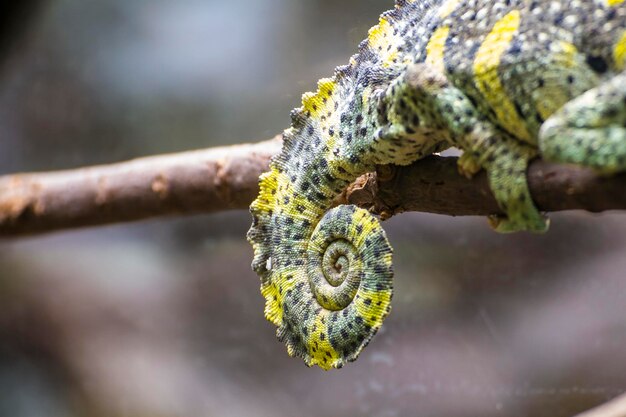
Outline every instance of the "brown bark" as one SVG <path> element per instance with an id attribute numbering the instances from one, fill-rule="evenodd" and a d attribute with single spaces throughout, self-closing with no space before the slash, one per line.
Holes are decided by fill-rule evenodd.
<path id="1" fill-rule="evenodd" d="M 16 236 L 144 219 L 159 216 L 214 212 L 233 209 L 246 209 L 257 194 L 259 174 L 267 170 L 270 157 L 279 151 L 281 140 L 277 137 L 264 142 L 142 158 L 125 162 L 58 172 L 17 174 L 0 177 L 0 237 Z M 456 158 L 432 156 L 407 167 L 379 167 L 377 173 L 367 174 L 357 180 L 337 199 L 337 203 L 353 203 L 386 217 L 405 211 L 418 211 L 452 215 L 484 215 L 500 213 L 483 172 L 471 180 L 458 175 L 456 167 Z M 533 197 L 543 211 L 579 209 L 595 212 L 616 209 L 626 209 L 626 174 L 605 178 L 588 169 L 549 163 L 537 159 L 529 167 L 529 183 Z"/>
<path id="2" fill-rule="evenodd" d="M 142 158 L 120 163 L 55 172 L 18 174 L 0 177 L 0 236 L 12 236 L 41 233 L 57 230 L 130 221 L 175 214 L 208 213 L 232 209 L 246 208 L 258 193 L 258 175 L 267 169 L 270 157 L 279 151 L 281 143 L 278 137 L 261 143 L 239 145 Z"/>
<path id="3" fill-rule="evenodd" d="M 364 188 L 371 187 L 367 192 L 374 207 L 374 212 L 388 216 L 407 211 L 415 211 L 454 215 L 477 215 L 502 214 L 489 187 L 486 173 L 482 171 L 470 180 L 458 174 L 455 158 L 445 158 L 432 156 L 407 167 L 384 166 L 379 168 L 376 176 L 370 176 Z M 618 209 L 626 209 L 626 175 L 622 174 L 610 177 L 599 175 L 591 169 L 552 163 L 540 160 L 531 161 L 528 172 L 528 181 L 532 196 L 539 209 L 547 212 L 579 209 L 594 212 L 599 212 Z M 348 199 L 356 205 L 361 197 L 356 198 L 354 189 Z"/>

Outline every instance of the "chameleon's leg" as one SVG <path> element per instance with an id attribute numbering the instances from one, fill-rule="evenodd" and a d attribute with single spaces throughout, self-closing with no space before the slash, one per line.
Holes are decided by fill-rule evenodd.
<path id="1" fill-rule="evenodd" d="M 487 171 L 490 187 L 501 208 L 505 211 L 506 217 L 495 215 L 489 217 L 490 223 L 495 230 L 501 232 L 513 232 L 521 230 L 526 230 L 534 232 L 545 232 L 549 224 L 548 219 L 538 211 L 533 201 L 528 187 L 526 174 L 529 160 L 536 156 L 536 149 L 508 137 L 498 137 L 499 143 L 494 147 L 476 151 L 483 166 Z"/>
<path id="2" fill-rule="evenodd" d="M 467 126 L 466 133 L 462 136 L 457 137 L 459 147 L 464 150 L 464 154 L 459 160 L 459 168 L 460 172 L 470 176 L 475 166 L 481 166 L 487 171 L 490 187 L 496 199 L 506 216 L 493 215 L 489 217 L 490 223 L 497 232 L 513 232 L 523 230 L 535 232 L 544 232 L 548 226 L 548 221 L 537 209 L 533 201 L 528 187 L 526 174 L 529 161 L 536 156 L 537 150 L 528 145 L 511 138 L 484 121 L 476 120 L 473 126 Z"/>
<path id="3" fill-rule="evenodd" d="M 395 85 L 395 94 L 389 94 L 393 102 L 389 113 L 395 124 L 417 119 L 420 123 L 409 127 L 413 132 L 440 130 L 452 146 L 457 146 L 466 152 L 459 160 L 459 169 L 463 174 L 471 176 L 483 167 L 487 172 L 491 188 L 506 217 L 491 217 L 491 224 L 498 232 L 509 232 L 523 230 L 538 232 L 546 231 L 548 224 L 546 218 L 539 213 L 531 197 L 526 180 L 526 172 L 528 161 L 536 156 L 537 150 L 510 137 L 484 118 L 462 91 L 451 85 L 441 73 L 428 64 L 414 64 L 407 72 L 403 81 Z M 407 107 L 419 117 L 400 117 Z M 392 132 L 403 130 L 397 127 L 388 131 Z"/>
<path id="4" fill-rule="evenodd" d="M 557 162 L 581 164 L 595 168 L 602 172 L 610 173 L 626 170 L 626 73 L 621 73 L 569 102 L 547 120 L 541 128 L 539 136 L 539 145 L 542 156 L 546 159 Z"/>

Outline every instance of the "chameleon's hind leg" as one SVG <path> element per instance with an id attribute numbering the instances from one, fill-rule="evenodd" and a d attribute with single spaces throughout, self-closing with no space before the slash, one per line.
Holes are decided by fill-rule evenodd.
<path id="1" fill-rule="evenodd" d="M 542 156 L 546 159 L 558 162 L 579 164 L 592 167 L 602 172 L 611 173 L 626 170 L 626 73 L 621 73 L 569 102 L 547 120 L 541 128 L 539 136 L 539 145 Z"/>
<path id="2" fill-rule="evenodd" d="M 414 133 L 437 131 L 452 145 L 464 149 L 465 155 L 459 159 L 459 171 L 470 177 L 482 168 L 487 171 L 491 189 L 502 210 L 506 213 L 505 217 L 491 217 L 491 224 L 498 232 L 509 232 L 521 230 L 540 232 L 547 230 L 547 220 L 536 208 L 529 191 L 526 178 L 527 162 L 536 156 L 537 150 L 512 138 L 489 122 L 475 107 L 463 92 L 451 85 L 444 75 L 428 64 L 416 64 L 410 67 L 403 79 L 391 88 L 392 105 L 389 114 L 396 124 L 415 120 L 409 130 Z M 414 112 L 413 117 L 401 117 L 406 111 Z M 403 129 L 395 127 L 395 132 Z"/>

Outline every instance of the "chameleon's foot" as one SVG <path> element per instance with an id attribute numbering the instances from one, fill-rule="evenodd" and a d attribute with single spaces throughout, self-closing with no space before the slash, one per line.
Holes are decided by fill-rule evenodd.
<path id="1" fill-rule="evenodd" d="M 490 156 L 486 167 L 491 188 L 495 197 L 506 216 L 489 216 L 489 223 L 496 231 L 506 233 L 526 230 L 531 232 L 540 233 L 547 231 L 549 223 L 547 217 L 539 212 L 533 201 L 528 187 L 526 173 L 528 162 L 534 153 L 532 149 L 516 141 L 504 139 L 501 144 Z"/>
<path id="2" fill-rule="evenodd" d="M 610 173 L 626 171 L 626 73 L 614 77 L 603 84 L 589 91 L 569 102 L 543 124 L 539 136 L 539 143 L 541 152 L 545 159 L 557 162 L 570 163 L 589 166 L 605 173 Z"/>
<path id="3" fill-rule="evenodd" d="M 467 178 L 471 178 L 482 169 L 482 168 L 476 158 L 472 156 L 470 152 L 464 152 L 459 158 L 457 162 L 457 167 L 459 173 Z"/>

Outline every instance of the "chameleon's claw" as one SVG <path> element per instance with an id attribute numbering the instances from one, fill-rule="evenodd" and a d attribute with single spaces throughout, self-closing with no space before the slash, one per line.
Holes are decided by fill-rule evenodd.
<path id="1" fill-rule="evenodd" d="M 522 222 L 513 220 L 501 215 L 489 215 L 487 218 L 489 224 L 492 229 L 500 233 L 511 233 L 521 231 L 527 231 L 535 233 L 545 233 L 549 228 L 550 219 L 541 214 L 536 218 L 527 220 Z"/>

